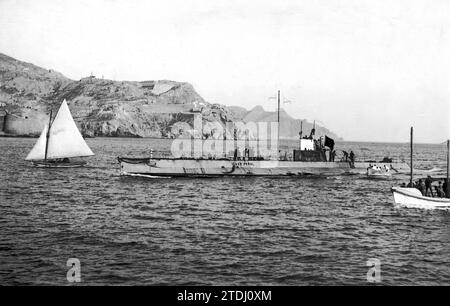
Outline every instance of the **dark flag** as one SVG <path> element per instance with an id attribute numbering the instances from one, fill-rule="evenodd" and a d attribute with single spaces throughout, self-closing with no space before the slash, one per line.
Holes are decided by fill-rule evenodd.
<path id="1" fill-rule="evenodd" d="M 334 149 L 334 145 L 335 143 L 333 139 L 326 136 L 325 135 L 325 139 L 324 146 L 329 147 L 332 152 Z"/>

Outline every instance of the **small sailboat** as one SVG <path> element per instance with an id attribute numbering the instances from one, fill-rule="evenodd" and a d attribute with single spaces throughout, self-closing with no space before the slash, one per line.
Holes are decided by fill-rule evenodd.
<path id="1" fill-rule="evenodd" d="M 392 187 L 391 191 L 392 191 L 394 198 L 395 204 L 407 207 L 415 208 L 432 209 L 450 209 L 450 188 L 448 185 L 449 180 L 450 148 L 450 139 L 447 142 L 447 190 L 443 190 L 447 197 L 445 198 L 436 198 L 424 196 L 422 194 L 419 190 L 413 187 Z M 410 182 L 409 186 L 413 186 L 413 129 L 411 126 L 411 163 Z"/>
<path id="2" fill-rule="evenodd" d="M 85 165 L 87 161 L 73 161 L 69 158 L 80 157 L 85 157 L 95 155 L 86 143 L 77 127 L 68 107 L 66 100 L 64 100 L 61 105 L 56 116 L 52 123 L 52 112 L 50 116 L 49 124 L 45 126 L 38 140 L 33 148 L 25 159 L 33 162 L 33 165 L 37 167 L 60 168 L 65 168 L 80 167 Z"/>

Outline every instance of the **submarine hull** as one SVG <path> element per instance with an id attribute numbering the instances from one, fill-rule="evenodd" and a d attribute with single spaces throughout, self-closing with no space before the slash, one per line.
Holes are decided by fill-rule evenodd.
<path id="1" fill-rule="evenodd" d="M 291 161 L 269 160 L 249 160 L 209 159 L 181 159 L 159 158 L 133 158 L 119 157 L 120 169 L 121 175 L 144 175 L 159 176 L 182 177 L 210 177 L 233 176 L 294 176 L 317 175 L 340 175 L 348 173 L 365 173 L 369 163 L 361 162 L 355 162 L 353 165 L 348 162 L 313 162 Z M 405 163 L 386 163 L 386 166 L 391 166 L 399 172 L 405 172 L 409 171 L 409 166 Z M 377 163 L 383 167 L 383 163 Z"/>

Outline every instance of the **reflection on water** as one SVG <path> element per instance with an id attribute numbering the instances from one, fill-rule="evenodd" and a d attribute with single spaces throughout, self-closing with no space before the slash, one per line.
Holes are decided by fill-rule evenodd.
<path id="1" fill-rule="evenodd" d="M 151 149 L 163 151 L 171 147 L 168 140 L 103 138 L 87 139 L 88 145 L 98 154 L 90 159 L 90 167 L 77 169 L 33 169 L 23 159 L 34 144 L 35 139 L 1 138 L 0 175 L 0 283 L 5 284 L 66 284 L 66 259 L 75 257 L 81 260 L 82 282 L 88 284 L 174 284 L 239 285 L 366 284 L 366 260 L 377 257 L 381 262 L 382 284 L 450 284 L 450 259 L 448 255 L 450 238 L 450 212 L 394 208 L 390 187 L 408 179 L 402 176 L 390 181 L 369 181 L 362 175 L 313 178 L 270 178 L 150 179 L 131 177 L 120 177 L 116 157 L 120 155 L 148 156 Z M 385 156 L 408 159 L 408 144 L 337 143 L 338 149 L 353 150 L 358 158 L 380 160 Z M 443 176 L 445 165 L 445 146 L 416 145 L 416 158 L 420 175 L 431 172 L 433 176 Z"/>

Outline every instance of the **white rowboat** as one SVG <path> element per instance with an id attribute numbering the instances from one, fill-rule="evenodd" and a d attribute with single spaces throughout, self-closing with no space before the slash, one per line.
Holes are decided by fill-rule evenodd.
<path id="1" fill-rule="evenodd" d="M 450 209 L 450 198 L 434 198 L 423 196 L 419 190 L 415 188 L 392 187 L 391 191 L 392 191 L 394 198 L 395 203 L 398 205 L 412 208 L 433 209 Z"/>
<path id="2" fill-rule="evenodd" d="M 423 196 L 421 192 L 417 188 L 394 187 L 391 188 L 394 198 L 394 203 L 397 205 L 408 207 L 430 209 L 450 209 L 450 190 L 447 185 L 447 190 L 443 190 L 446 195 L 446 198 L 435 198 Z M 413 186 L 413 127 L 411 127 L 410 136 L 410 147 L 411 157 L 410 164 L 410 182 L 408 186 Z M 450 140 L 447 140 L 447 176 L 446 181 L 449 182 L 450 164 Z"/>
<path id="3" fill-rule="evenodd" d="M 372 167 L 367 169 L 367 173 L 366 173 L 369 178 L 388 179 L 392 178 L 392 174 L 389 168 L 382 168 Z"/>

